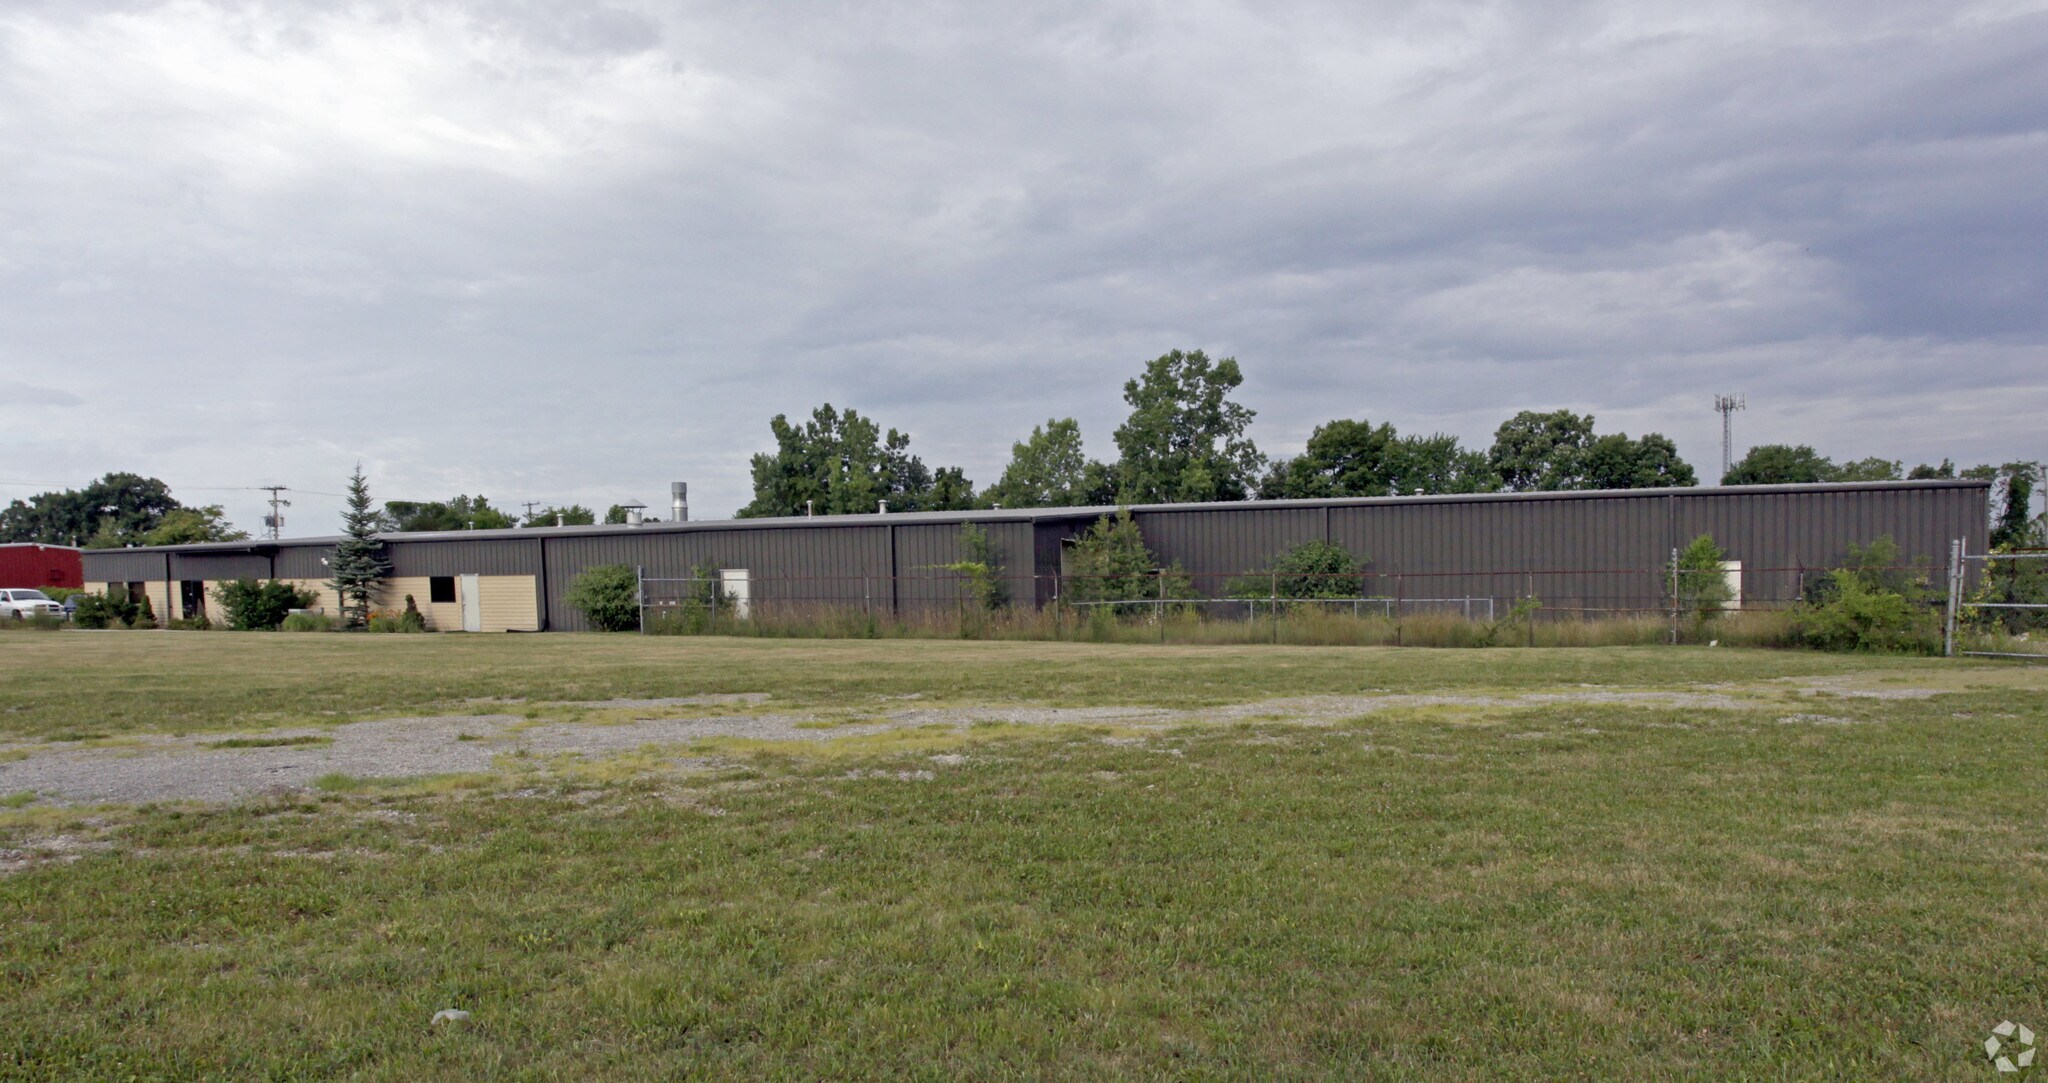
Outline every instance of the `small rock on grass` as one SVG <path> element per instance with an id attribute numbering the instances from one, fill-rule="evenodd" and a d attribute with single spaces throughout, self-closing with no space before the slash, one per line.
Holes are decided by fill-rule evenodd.
<path id="1" fill-rule="evenodd" d="M 455 1023 L 467 1022 L 471 1017 L 471 1013 L 465 1010 L 453 1009 L 443 1009 L 436 1012 L 432 1018 L 432 1024 Z"/>

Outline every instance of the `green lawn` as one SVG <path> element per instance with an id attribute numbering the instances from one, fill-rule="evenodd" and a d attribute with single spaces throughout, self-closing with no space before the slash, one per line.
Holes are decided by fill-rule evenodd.
<path id="1" fill-rule="evenodd" d="M 1981 1044 L 2007 1018 L 2048 1033 L 2048 777 L 2036 769 L 2048 674 L 1987 664 L 1695 649 L 1434 651 L 660 640 L 590 637 L 369 637 L 63 633 L 0 640 L 14 678 L 0 696 L 0 727 L 18 736 L 223 728 L 410 710 L 489 694 L 558 699 L 770 691 L 779 702 L 829 708 L 915 692 L 945 702 L 1212 704 L 1327 692 L 1731 687 L 1742 701 L 1729 709 L 1570 702 L 1518 707 L 1407 707 L 1332 726 L 1202 724 L 1145 734 L 1078 727 L 970 730 L 937 747 L 738 751 L 693 774 L 630 758 L 608 765 L 515 764 L 502 778 L 394 785 L 343 779 L 319 792 L 230 807 L 79 810 L 0 807 L 0 845 L 18 856 L 0 879 L 0 1076 L 15 1078 L 820 1078 L 1015 1079 L 1997 1078 Z M 1793 675 L 1838 678 L 1833 694 L 1803 695 L 1767 681 Z M 436 1009 L 470 1010 L 469 1024 L 430 1027 Z M 1844 695 L 1916 688 L 1941 690 L 1917 699 Z"/>

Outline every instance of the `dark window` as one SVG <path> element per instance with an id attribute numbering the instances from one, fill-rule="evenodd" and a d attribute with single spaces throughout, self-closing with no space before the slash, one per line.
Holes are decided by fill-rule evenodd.
<path id="1" fill-rule="evenodd" d="M 452 603 L 456 601 L 455 578 L 451 576 L 435 576 L 430 578 L 430 603 Z"/>
<path id="2" fill-rule="evenodd" d="M 205 593 L 203 581 L 181 581 L 181 609 L 187 618 L 203 615 L 205 611 Z"/>

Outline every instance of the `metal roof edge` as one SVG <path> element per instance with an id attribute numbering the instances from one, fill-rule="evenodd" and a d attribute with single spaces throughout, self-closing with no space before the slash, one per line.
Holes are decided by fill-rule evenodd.
<path id="1" fill-rule="evenodd" d="M 535 540 L 545 538 L 596 537 L 740 530 L 978 523 L 1037 523 L 1099 518 L 1127 507 L 1133 514 L 1387 506 L 1434 504 L 1589 500 L 1938 489 L 1989 489 L 1993 483 L 1983 479 L 1926 479 L 1893 481 L 1678 487 L 1633 489 L 1502 492 L 1036 508 L 854 514 L 643 523 L 639 527 L 620 524 L 378 534 L 378 540 L 388 543 Z M 341 536 L 83 550 L 87 553 L 245 553 L 266 555 L 282 548 L 331 547 L 343 540 Z"/>

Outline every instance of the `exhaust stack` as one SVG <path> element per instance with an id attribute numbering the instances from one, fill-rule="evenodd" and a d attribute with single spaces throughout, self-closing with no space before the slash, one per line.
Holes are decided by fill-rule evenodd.
<path id="1" fill-rule="evenodd" d="M 672 522 L 688 522 L 687 483 L 679 481 L 671 483 L 672 501 Z"/>

